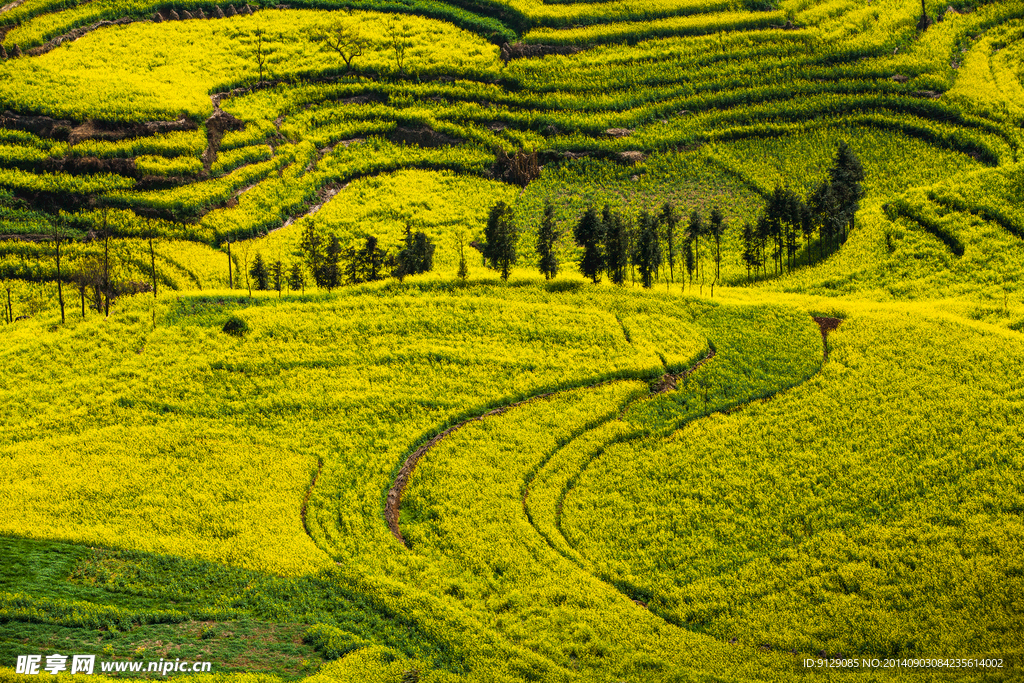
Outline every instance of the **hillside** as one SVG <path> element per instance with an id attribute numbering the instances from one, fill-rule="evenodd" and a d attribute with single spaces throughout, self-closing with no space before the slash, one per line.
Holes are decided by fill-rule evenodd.
<path id="1" fill-rule="evenodd" d="M 940 3 L 916 0 L 646 0 L 303 0 L 285 5 L 133 0 L 17 0 L 0 8 L 0 287 L 4 312 L 0 373 L 0 681 L 25 681 L 25 655 L 95 654 L 97 677 L 136 677 L 125 662 L 206 661 L 223 682 L 608 681 L 1019 680 L 1024 659 L 1024 460 L 1024 289 L 1024 5 L 1013 1 Z"/>

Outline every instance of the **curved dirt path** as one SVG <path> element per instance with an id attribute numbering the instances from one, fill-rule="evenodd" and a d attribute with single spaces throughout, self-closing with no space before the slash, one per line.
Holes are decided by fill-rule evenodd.
<path id="1" fill-rule="evenodd" d="M 0 14 L 6 13 L 16 8 L 25 2 L 25 0 L 14 0 L 14 1 L 1 7 L 0 8 Z"/>
<path id="2" fill-rule="evenodd" d="M 409 456 L 403 464 L 387 494 L 384 513 L 385 520 L 393 535 L 403 546 L 407 545 L 399 527 L 401 497 L 405 489 L 419 459 L 440 442 L 469 423 L 482 420 L 488 417 L 500 415 L 513 408 L 562 393 L 583 388 L 595 388 L 618 380 L 606 380 L 590 385 L 560 390 L 541 394 L 495 409 L 476 417 L 465 420 L 435 435 Z M 675 388 L 677 382 L 690 374 L 703 364 L 713 358 L 716 352 L 713 344 L 709 343 L 709 350 L 696 364 L 680 373 L 673 374 L 669 373 L 664 374 L 652 389 L 652 396 Z"/>
<path id="3" fill-rule="evenodd" d="M 502 414 L 513 408 L 560 393 L 559 390 L 538 395 L 504 406 L 492 410 L 477 417 L 468 419 L 449 427 L 427 441 L 406 459 L 395 478 L 394 482 L 388 491 L 384 514 L 385 520 L 394 537 L 403 545 L 407 547 L 406 542 L 400 531 L 399 524 L 401 497 L 419 459 L 438 443 L 445 438 L 471 422 L 483 420 L 484 418 Z"/>
<path id="4" fill-rule="evenodd" d="M 387 494 L 384 512 L 385 520 L 392 534 L 403 546 L 407 546 L 399 525 L 401 498 L 418 461 L 428 452 L 444 439 L 471 422 L 478 421 L 502 414 L 513 408 L 567 391 L 574 390 L 581 387 L 541 394 L 495 409 L 476 417 L 468 419 L 449 427 L 431 438 L 410 455 L 404 462 Z M 676 389 L 679 381 L 684 379 L 715 357 L 717 350 L 710 340 L 707 353 L 691 367 L 680 373 L 665 373 L 652 388 L 651 395 L 656 395 Z M 823 362 L 828 360 L 827 333 L 839 327 L 842 319 L 817 316 L 813 318 L 818 325 L 823 339 Z M 522 495 L 524 507 L 529 491 L 529 482 L 525 482 Z M 609 382 L 605 381 L 584 388 L 592 388 Z M 305 527 L 305 501 L 303 507 L 303 523 Z"/>

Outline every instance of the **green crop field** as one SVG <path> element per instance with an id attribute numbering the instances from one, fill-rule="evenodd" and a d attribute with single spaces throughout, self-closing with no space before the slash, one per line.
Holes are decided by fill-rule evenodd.
<path id="1" fill-rule="evenodd" d="M 1024 3 L 1016 0 L 299 0 L 288 4 L 150 0 L 0 0 L 0 683 L 60 675 L 77 681 L 190 677 L 201 683 L 611 683 L 759 681 L 1003 682 L 1024 681 Z"/>

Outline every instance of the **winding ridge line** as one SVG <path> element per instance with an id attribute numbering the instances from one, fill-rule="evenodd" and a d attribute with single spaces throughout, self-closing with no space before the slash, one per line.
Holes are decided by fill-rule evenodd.
<path id="1" fill-rule="evenodd" d="M 548 544 L 551 548 L 595 578 L 605 583 L 638 606 L 644 609 L 649 609 L 646 602 L 638 599 L 635 587 L 630 585 L 608 580 L 595 574 L 561 549 L 537 526 L 525 505 L 530 482 L 526 481 L 524 485 L 522 496 L 524 511 L 531 526 Z M 822 367 L 828 361 L 827 334 L 839 327 L 844 319 L 824 316 L 812 316 L 821 333 L 823 345 L 823 356 Z M 562 531 L 562 508 L 572 483 L 564 488 L 556 504 L 555 519 L 555 527 L 565 543 L 576 551 L 575 544 L 571 543 Z M 603 447 L 596 451 L 573 477 L 570 482 L 578 481 L 584 472 L 604 451 Z M 778 395 L 779 392 L 764 398 L 747 400 L 729 409 L 714 411 L 730 414 L 757 401 L 763 401 Z M 687 628 L 669 616 L 651 611 L 666 622 L 682 628 Z M 683 375 L 693 372 L 709 358 L 705 358 Z M 690 422 L 708 415 L 700 415 L 686 422 Z M 532 476 L 537 476 L 535 471 Z M 536 470 L 542 469 L 543 465 Z"/>
<path id="2" fill-rule="evenodd" d="M 527 398 L 512 404 L 494 409 L 477 417 L 466 420 L 450 427 L 431 438 L 406 459 L 399 471 L 387 495 L 384 514 L 385 520 L 393 535 L 404 547 L 408 547 L 399 527 L 401 496 L 418 461 L 421 457 L 443 439 L 457 431 L 470 422 L 479 421 L 487 417 L 499 415 L 515 407 L 537 400 L 549 397 L 561 392 L 555 391 Z"/>
<path id="3" fill-rule="evenodd" d="M 303 528 L 307 536 L 312 540 L 313 538 L 308 526 L 307 519 L 307 510 L 310 497 L 322 471 L 323 465 L 323 458 L 318 458 L 317 468 L 312 477 L 303 501 L 300 513 Z"/>
<path id="4" fill-rule="evenodd" d="M 399 527 L 401 498 L 418 460 L 441 441 L 471 422 L 480 421 L 485 418 L 500 415 L 513 408 L 538 400 L 551 397 L 558 394 L 583 388 L 592 388 L 620 380 L 606 380 L 592 385 L 549 392 L 530 397 L 514 403 L 494 409 L 481 415 L 456 424 L 435 435 L 408 457 L 400 469 L 387 495 L 384 513 L 385 520 L 392 534 L 403 546 L 408 547 Z M 675 388 L 677 381 L 684 378 L 713 357 L 716 353 L 714 345 L 709 342 L 709 349 L 706 355 L 691 367 L 678 374 L 665 373 L 658 381 L 651 393 L 658 394 Z"/>

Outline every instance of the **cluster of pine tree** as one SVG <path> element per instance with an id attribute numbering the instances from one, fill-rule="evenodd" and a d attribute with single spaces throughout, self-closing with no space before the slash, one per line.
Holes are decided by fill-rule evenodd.
<path id="1" fill-rule="evenodd" d="M 790 272 L 797 263 L 797 255 L 802 244 L 807 246 L 805 263 L 810 264 L 812 253 L 811 244 L 816 233 L 818 238 L 818 260 L 824 259 L 826 251 L 831 254 L 846 240 L 854 225 L 855 215 L 863 195 L 862 182 L 865 178 L 863 166 L 855 154 L 844 141 L 840 146 L 827 178 L 820 183 L 806 200 L 791 190 L 777 187 L 767 199 L 766 205 L 755 225 L 745 224 L 742 235 L 743 250 L 740 258 L 747 268 L 748 278 L 767 275 L 767 262 L 771 261 L 773 274 L 780 274 L 787 268 Z"/>
<path id="2" fill-rule="evenodd" d="M 581 251 L 577 264 L 580 272 L 597 284 L 605 274 L 614 284 L 639 281 L 647 289 L 660 280 L 674 284 L 676 267 L 689 285 L 714 287 L 721 282 L 722 242 L 728 227 L 721 209 L 714 206 L 706 217 L 694 208 L 686 220 L 670 201 L 654 213 L 643 209 L 635 216 L 624 216 L 606 203 L 600 213 L 590 205 L 573 227 L 573 239 Z M 793 191 L 778 187 L 770 194 L 755 225 L 743 225 L 741 262 L 747 265 L 748 278 L 768 275 L 767 262 L 773 262 L 772 274 L 780 274 L 795 267 L 801 246 L 806 246 L 806 263 L 811 264 L 813 237 L 818 236 L 818 260 L 839 248 L 854 226 L 854 218 L 863 194 L 864 169 L 854 152 L 843 141 L 826 178 L 806 200 Z M 511 207 L 500 201 L 491 210 L 481 244 L 474 243 L 489 266 L 500 271 L 506 281 L 511 268 L 517 261 L 518 232 Z M 555 248 L 561 238 L 551 203 L 546 201 L 536 240 L 539 270 L 548 280 L 556 276 L 560 266 Z"/>
<path id="3" fill-rule="evenodd" d="M 406 226 L 404 245 L 395 255 L 380 247 L 377 236 L 367 235 L 362 246 L 344 248 L 336 234 L 332 233 L 325 239 L 310 222 L 304 230 L 299 248 L 306 265 L 317 287 L 329 290 L 342 285 L 376 281 L 388 276 L 397 277 L 401 282 L 408 275 L 424 273 L 433 269 L 435 246 L 430 238 L 421 231 L 413 232 L 411 226 Z M 253 278 L 258 282 L 257 289 L 268 289 L 272 279 L 276 288 L 280 292 L 281 267 L 278 261 L 268 269 L 261 265 L 262 280 L 255 271 L 262 258 L 258 255 L 253 267 Z M 289 287 L 296 289 L 292 284 L 292 278 L 304 288 L 304 277 L 300 263 L 294 263 L 289 274 Z"/>
<path id="4" fill-rule="evenodd" d="M 711 274 L 705 274 L 703 255 L 706 249 L 715 266 L 711 287 L 720 280 L 721 240 L 727 226 L 720 208 L 713 208 L 706 222 L 700 211 L 692 210 L 684 231 L 680 214 L 671 202 L 666 202 L 656 214 L 642 209 L 634 221 L 605 205 L 599 215 L 593 207 L 588 207 L 574 228 L 573 236 L 576 243 L 583 250 L 578 263 L 580 272 L 597 284 L 605 273 L 614 284 L 623 284 L 628 276 L 635 283 L 638 273 L 641 284 L 646 288 L 652 287 L 667 266 L 666 282 L 674 282 L 677 263 L 686 269 L 689 282 L 692 286 L 696 276 L 702 288 Z"/>

